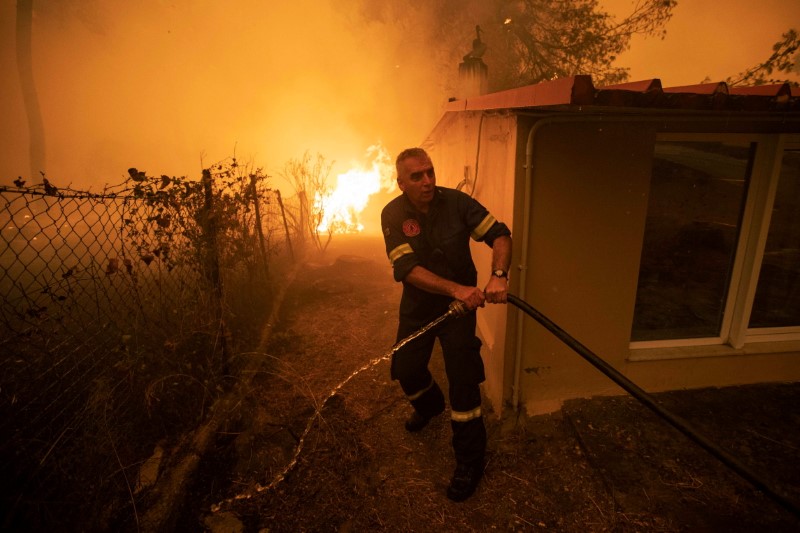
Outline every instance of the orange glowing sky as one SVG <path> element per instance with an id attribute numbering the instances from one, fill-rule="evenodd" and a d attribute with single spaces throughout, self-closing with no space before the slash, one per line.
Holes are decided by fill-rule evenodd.
<path id="1" fill-rule="evenodd" d="M 620 56 L 618 64 L 630 68 L 631 80 L 660 78 L 665 87 L 699 84 L 707 77 L 714 81 L 722 81 L 766 60 L 772 51 L 772 45 L 781 39 L 781 34 L 792 28 L 800 31 L 800 0 L 678 0 L 678 5 L 667 27 L 666 39 L 634 37 L 630 50 Z M 634 0 L 599 0 L 611 13 L 619 16 L 630 10 Z M 800 73 L 792 79 L 800 82 Z"/>
<path id="2" fill-rule="evenodd" d="M 53 7 L 67 2 L 33 2 L 44 7 L 34 14 L 34 68 L 47 138 L 47 173 L 55 184 L 118 183 L 131 165 L 153 174 L 199 175 L 201 169 L 232 155 L 272 171 L 308 150 L 344 164 L 361 157 L 368 146 L 380 142 L 391 147 L 419 141 L 445 101 L 427 75 L 424 57 L 398 53 L 399 29 L 376 24 L 351 31 L 345 16 L 329 7 L 326 0 L 261 1 L 162 0 L 90 0 L 71 2 L 86 9 Z M 0 147 L 0 180 L 7 183 L 26 171 L 27 125 L 17 80 L 14 52 L 14 1 L 0 2 L 0 67 L 6 74 L 0 83 Z"/>
<path id="3" fill-rule="evenodd" d="M 334 172 L 343 172 L 352 161 L 360 160 L 368 146 L 380 142 L 392 153 L 421 141 L 437 119 L 447 96 L 427 55 L 415 55 L 404 44 L 414 37 L 414 29 L 376 22 L 355 28 L 340 8 L 348 0 L 233 1 L 199 0 L 85 0 L 66 2 L 36 0 L 34 22 L 34 66 L 47 140 L 47 175 L 57 184 L 82 188 L 120 182 L 131 165 L 155 174 L 198 176 L 202 168 L 235 154 L 274 175 L 290 157 L 299 157 L 307 150 L 338 162 Z M 665 86 L 698 83 L 706 77 L 720 81 L 765 59 L 782 32 L 792 27 L 800 29 L 800 0 L 680 0 L 665 40 L 635 39 L 632 50 L 622 55 L 618 64 L 631 67 L 632 80 L 659 77 Z M 19 175 L 27 176 L 27 126 L 17 78 L 14 50 L 15 1 L 0 1 L 0 120 L 0 183 L 8 184 Z M 624 14 L 633 0 L 600 0 L 613 14 Z M 465 29 L 465 48 L 474 30 Z"/>

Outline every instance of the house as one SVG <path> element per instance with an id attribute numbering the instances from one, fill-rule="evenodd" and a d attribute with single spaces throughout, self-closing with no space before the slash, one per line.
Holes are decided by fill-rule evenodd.
<path id="1" fill-rule="evenodd" d="M 767 382 L 800 381 L 800 92 L 787 84 L 731 89 L 724 82 L 664 89 L 656 79 L 596 89 L 589 76 L 577 76 L 449 102 L 422 146 L 432 155 L 440 185 L 456 187 L 473 195 L 513 229 L 514 247 L 510 289 L 647 392 Z M 511 306 L 487 306 L 477 314 L 487 376 L 484 391 L 496 410 L 521 408 L 531 415 L 555 411 L 569 398 L 624 394 L 616 385 L 532 319 Z M 491 249 L 476 243 L 474 249 L 480 284 L 488 280 Z"/>

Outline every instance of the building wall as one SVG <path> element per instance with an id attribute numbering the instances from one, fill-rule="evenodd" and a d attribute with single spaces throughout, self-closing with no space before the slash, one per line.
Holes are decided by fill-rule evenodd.
<path id="1" fill-rule="evenodd" d="M 423 145 L 433 157 L 439 184 L 468 191 L 511 228 L 514 245 L 510 289 L 647 392 L 775 381 L 800 381 L 800 342 L 752 344 L 736 350 L 728 346 L 695 346 L 663 358 L 640 357 L 630 349 L 630 340 L 652 169 L 652 153 L 657 136 L 666 132 L 706 133 L 729 132 L 764 134 L 787 128 L 772 121 L 742 121 L 734 127 L 729 117 L 717 123 L 708 120 L 632 118 L 566 113 L 536 116 L 506 112 L 471 111 L 445 114 Z M 498 415 L 507 407 L 520 407 L 532 415 L 558 410 L 565 399 L 625 393 L 621 388 L 516 307 L 488 305 L 477 313 L 487 377 L 483 390 Z M 479 243 L 472 244 L 481 286 L 488 280 L 492 250 Z M 528 138 L 532 138 L 530 167 L 526 166 Z"/>
<path id="2" fill-rule="evenodd" d="M 525 293 L 521 297 L 618 369 L 625 365 L 638 277 L 638 263 L 646 213 L 651 151 L 655 133 L 643 127 L 627 124 L 541 123 L 534 127 L 529 209 L 530 224 L 527 237 Z M 531 412 L 544 412 L 557 409 L 564 398 L 619 392 L 615 385 L 527 316 L 522 322 L 520 378 L 520 401 Z"/>
<path id="3" fill-rule="evenodd" d="M 670 360 L 631 361 L 629 345 L 644 228 L 656 126 L 638 122 L 582 122 L 578 119 L 540 121 L 534 130 L 528 217 L 530 222 L 525 240 L 528 250 L 518 259 L 525 276 L 521 297 L 645 390 L 654 391 L 774 381 L 800 381 L 800 354 L 763 346 L 764 354 L 755 349 L 721 352 L 715 347 L 702 348 L 682 358 Z M 522 319 L 519 342 L 509 341 L 505 364 L 515 366 L 514 359 L 519 356 L 519 402 L 531 415 L 557 410 L 565 399 L 624 393 L 620 388 L 527 316 Z M 516 195 L 523 195 L 526 175 L 518 171 Z M 515 213 L 519 236 L 525 211 L 524 206 Z"/>
<path id="4" fill-rule="evenodd" d="M 487 113 L 476 112 L 453 114 L 440 123 L 436 130 L 423 145 L 431 156 L 436 169 L 438 185 L 455 188 L 460 186 L 461 190 L 472 195 L 488 209 L 497 219 L 506 223 L 510 228 L 514 239 L 514 213 L 517 131 L 516 115 L 507 112 Z M 484 393 L 497 414 L 502 410 L 503 398 L 507 396 L 507 384 L 511 377 L 511 370 L 504 356 L 506 349 L 508 307 L 501 305 L 488 305 L 478 311 L 478 334 L 483 343 L 482 352 L 487 378 L 483 386 Z M 478 284 L 482 289 L 488 281 L 491 269 L 491 249 L 483 243 L 471 242 L 472 252 L 478 272 Z"/>

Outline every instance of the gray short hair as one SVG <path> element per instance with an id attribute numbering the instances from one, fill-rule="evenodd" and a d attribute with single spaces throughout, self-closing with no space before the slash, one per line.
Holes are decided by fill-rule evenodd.
<path id="1" fill-rule="evenodd" d="M 396 161 L 396 169 L 399 176 L 400 170 L 400 166 L 402 162 L 406 159 L 413 157 L 422 158 L 426 158 L 430 160 L 430 157 L 424 149 L 417 147 L 409 148 L 404 150 L 397 156 Z"/>

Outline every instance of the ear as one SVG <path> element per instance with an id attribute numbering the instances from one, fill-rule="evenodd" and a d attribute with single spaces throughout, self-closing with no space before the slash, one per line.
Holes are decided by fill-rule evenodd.
<path id="1" fill-rule="evenodd" d="M 398 187 L 403 193 L 405 189 L 405 185 L 404 183 L 400 178 L 398 175 L 397 182 Z"/>

